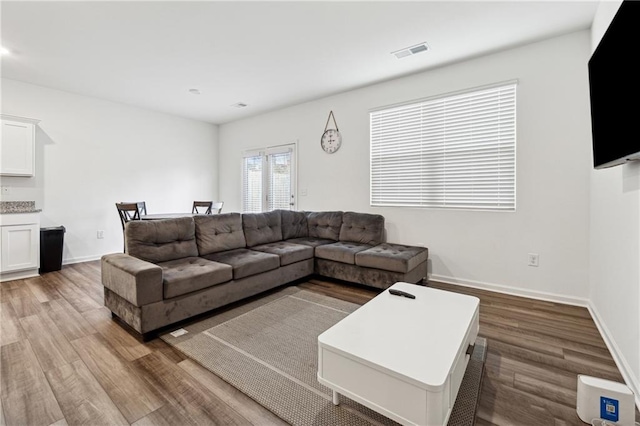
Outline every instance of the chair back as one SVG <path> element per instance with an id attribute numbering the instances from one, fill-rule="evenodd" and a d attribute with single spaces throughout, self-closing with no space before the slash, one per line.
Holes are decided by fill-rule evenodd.
<path id="1" fill-rule="evenodd" d="M 205 214 L 209 215 L 212 214 L 212 208 L 213 202 L 211 201 L 194 201 L 193 204 L 192 209 L 192 213 L 195 214 Z"/>
<path id="2" fill-rule="evenodd" d="M 136 202 L 121 202 L 121 204 L 135 204 L 139 207 L 138 208 L 140 215 L 145 215 L 147 214 L 146 203 L 145 201 L 138 201 Z"/>
<path id="3" fill-rule="evenodd" d="M 214 212 L 214 214 L 220 214 L 222 210 L 224 203 L 225 202 L 214 202 L 212 206 L 212 212 Z"/>
<path id="4" fill-rule="evenodd" d="M 132 203 L 122 202 L 120 203 L 116 203 L 116 205 L 122 225 L 123 231 L 126 223 L 132 220 L 140 220 L 141 211 L 139 203 Z M 146 205 L 144 208 L 146 214 Z"/>

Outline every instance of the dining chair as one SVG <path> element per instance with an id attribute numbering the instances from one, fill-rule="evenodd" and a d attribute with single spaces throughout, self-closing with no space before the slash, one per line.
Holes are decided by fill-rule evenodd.
<path id="1" fill-rule="evenodd" d="M 225 202 L 214 202 L 212 206 L 212 212 L 215 212 L 215 214 L 220 214 L 222 210 L 224 203 Z"/>
<path id="2" fill-rule="evenodd" d="M 204 214 L 208 215 L 212 214 L 212 210 L 213 202 L 211 201 L 194 201 L 193 204 L 192 209 L 192 213 L 195 214 Z"/>
<path id="3" fill-rule="evenodd" d="M 136 204 L 138 207 L 140 215 L 146 215 L 147 213 L 146 202 L 144 201 L 139 201 L 135 202 L 121 202 L 121 204 Z"/>
<path id="4" fill-rule="evenodd" d="M 117 208 L 121 222 L 123 231 L 123 238 L 124 236 L 125 224 L 130 221 L 135 220 L 140 220 L 141 212 L 143 208 L 146 215 L 146 207 L 143 202 L 142 208 L 139 202 L 121 202 L 116 204 Z M 124 250 L 126 253 L 126 242 L 124 245 Z"/>

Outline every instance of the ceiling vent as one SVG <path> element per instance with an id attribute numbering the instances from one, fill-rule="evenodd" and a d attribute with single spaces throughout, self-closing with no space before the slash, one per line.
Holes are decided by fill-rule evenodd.
<path id="1" fill-rule="evenodd" d="M 232 107 L 239 108 L 244 108 L 248 106 L 247 104 L 242 102 L 238 102 L 238 103 L 231 105 Z"/>
<path id="2" fill-rule="evenodd" d="M 396 58 L 400 59 L 426 51 L 429 49 L 427 44 L 424 42 L 417 45 L 406 48 L 393 52 L 391 53 L 396 56 Z"/>

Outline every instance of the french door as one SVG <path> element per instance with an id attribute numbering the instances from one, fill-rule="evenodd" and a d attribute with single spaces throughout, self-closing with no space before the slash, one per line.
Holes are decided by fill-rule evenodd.
<path id="1" fill-rule="evenodd" d="M 243 154 L 243 185 L 242 190 L 243 212 L 260 212 L 280 209 L 295 210 L 295 205 L 296 167 L 295 169 L 296 148 L 295 144 L 278 146 L 248 151 Z"/>

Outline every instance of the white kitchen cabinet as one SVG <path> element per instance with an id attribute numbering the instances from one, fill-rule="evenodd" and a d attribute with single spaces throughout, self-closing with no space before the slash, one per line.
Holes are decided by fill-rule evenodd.
<path id="1" fill-rule="evenodd" d="M 0 175 L 7 176 L 23 176 L 27 177 L 34 176 L 35 172 L 35 126 L 39 121 L 27 118 L 4 115 L 2 115 L 1 124 Z"/>
<path id="2" fill-rule="evenodd" d="M 40 258 L 40 226 L 38 213 L 27 213 L 23 214 L 10 214 L 2 215 L 2 226 L 0 226 L 0 281 L 5 281 L 17 279 L 21 279 L 38 275 L 39 262 Z"/>

